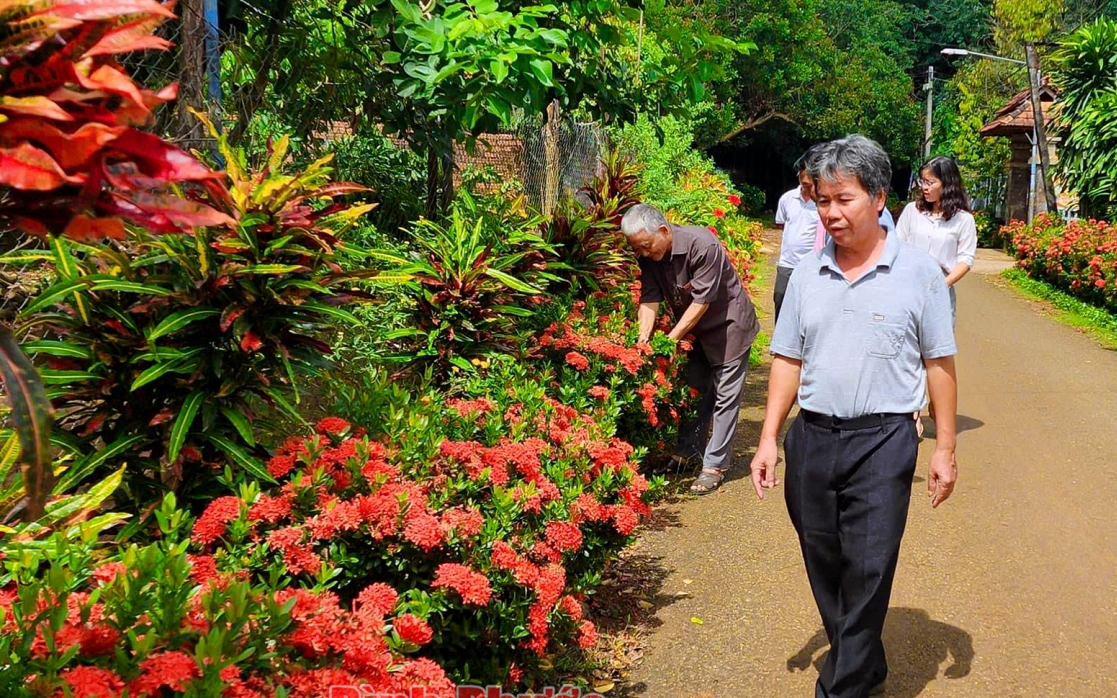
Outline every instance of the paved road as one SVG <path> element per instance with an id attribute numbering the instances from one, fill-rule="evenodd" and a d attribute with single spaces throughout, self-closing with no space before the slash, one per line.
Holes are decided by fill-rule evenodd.
<path id="1" fill-rule="evenodd" d="M 992 698 L 1063 696 L 1074 698 L 1117 698 L 1117 386 L 1117 353 L 1050 319 L 1004 286 L 996 275 L 1006 259 L 983 251 L 977 269 L 959 285 L 958 325 L 960 401 L 959 482 L 955 496 L 937 511 L 929 508 L 924 477 L 934 440 L 924 440 L 885 640 L 891 667 L 888 695 L 897 698 L 929 697 Z M 659 608 L 644 659 L 615 694 L 664 698 L 810 698 L 825 644 L 781 491 L 759 504 L 745 475 L 762 417 L 766 371 L 756 371 L 749 381 L 735 479 L 713 495 L 672 505 L 661 512 L 662 526 L 643 535 L 636 553 L 664 579 L 653 601 Z"/>

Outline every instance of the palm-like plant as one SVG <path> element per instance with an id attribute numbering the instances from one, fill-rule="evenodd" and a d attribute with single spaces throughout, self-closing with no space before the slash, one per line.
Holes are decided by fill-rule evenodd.
<path id="1" fill-rule="evenodd" d="M 1065 38 L 1052 58 L 1055 68 L 1055 79 L 1062 91 L 1057 126 L 1063 135 L 1058 166 L 1068 188 L 1079 193 L 1084 213 L 1097 216 L 1117 213 L 1117 120 L 1113 116 L 1117 111 L 1117 22 L 1103 17 Z"/>

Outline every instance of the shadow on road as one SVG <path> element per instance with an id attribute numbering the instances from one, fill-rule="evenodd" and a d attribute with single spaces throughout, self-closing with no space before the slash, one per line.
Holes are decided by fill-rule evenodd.
<path id="1" fill-rule="evenodd" d="M 986 425 L 982 420 L 960 414 L 956 416 L 956 432 L 959 434 L 968 431 L 976 430 Z M 935 425 L 933 420 L 925 416 L 922 417 L 924 428 L 924 438 L 935 438 Z"/>
<path id="2" fill-rule="evenodd" d="M 970 673 L 974 655 L 973 640 L 970 634 L 956 627 L 931 619 L 927 611 L 911 608 L 891 608 L 888 614 L 883 636 L 889 664 L 889 675 L 885 697 L 890 698 L 917 698 L 930 683 L 936 679 L 943 664 L 950 660 L 943 674 L 948 679 L 962 678 Z M 816 653 L 829 647 L 825 633 L 822 629 L 809 639 L 800 651 L 787 660 L 787 671 L 805 671 L 812 666 L 818 672 L 826 656 L 825 650 L 815 658 Z"/>

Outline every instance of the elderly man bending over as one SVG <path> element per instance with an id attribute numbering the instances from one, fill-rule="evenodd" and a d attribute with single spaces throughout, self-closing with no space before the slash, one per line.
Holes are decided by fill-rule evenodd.
<path id="1" fill-rule="evenodd" d="M 688 384 L 699 393 L 698 413 L 681 425 L 673 467 L 688 465 L 701 458 L 702 470 L 690 490 L 701 495 L 717 489 L 732 461 L 732 443 L 737 424 L 751 345 L 759 329 L 755 310 L 719 241 L 707 228 L 671 225 L 657 209 L 643 204 L 634 206 L 623 218 L 621 228 L 639 261 L 642 286 L 639 311 L 640 342 L 650 341 L 661 303 L 666 302 L 676 322 L 669 336 L 677 341 L 692 333 L 698 346 L 690 352 L 686 373 Z"/>

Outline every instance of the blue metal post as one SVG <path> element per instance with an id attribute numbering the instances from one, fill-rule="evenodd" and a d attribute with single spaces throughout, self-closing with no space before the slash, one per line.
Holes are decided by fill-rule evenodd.
<path id="1" fill-rule="evenodd" d="M 219 26 L 218 0 L 203 0 L 203 7 L 206 30 L 205 48 L 208 89 L 208 95 L 210 99 L 219 104 L 221 99 Z"/>

